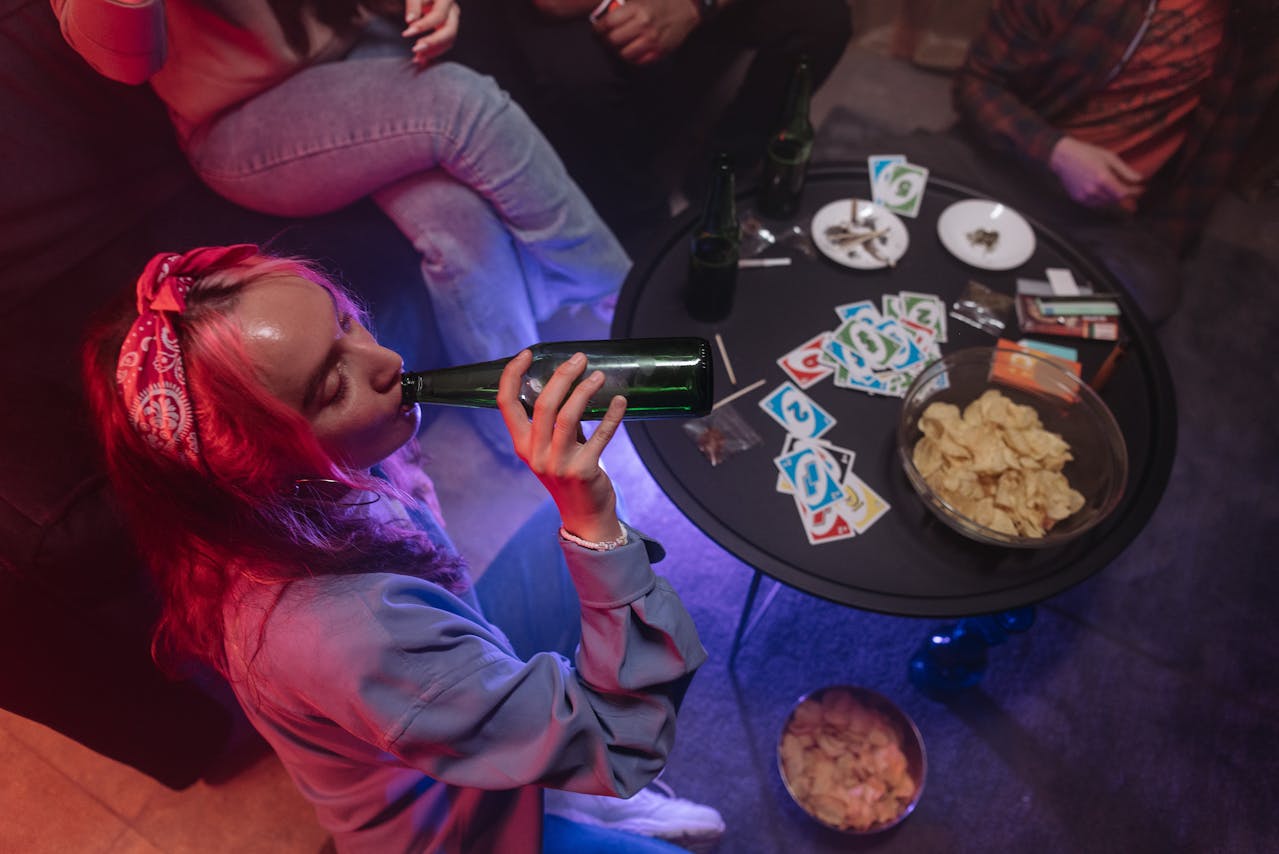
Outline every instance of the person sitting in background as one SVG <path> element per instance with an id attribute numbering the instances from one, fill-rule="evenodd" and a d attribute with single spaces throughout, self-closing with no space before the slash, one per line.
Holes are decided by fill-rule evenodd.
<path id="1" fill-rule="evenodd" d="M 692 675 L 707 657 L 691 620 L 675 591 L 650 568 L 662 549 L 617 519 L 614 490 L 598 459 L 621 422 L 626 400 L 616 396 L 591 438 L 580 441 L 579 418 L 604 375 L 582 376 L 587 360 L 579 353 L 555 371 L 528 417 L 517 398 L 531 355 L 523 350 L 500 378 L 499 405 L 516 451 L 547 489 L 555 507 L 546 530 L 522 530 L 472 590 L 465 567 L 433 517 L 377 472 L 418 430 L 419 409 L 400 400 L 401 359 L 373 339 L 351 297 L 307 263 L 262 255 L 255 245 L 238 245 L 156 256 L 142 273 L 129 305 L 102 320 L 84 343 L 84 376 L 112 482 L 163 600 L 154 649 L 165 663 L 202 660 L 226 676 L 252 723 L 275 750 L 341 852 L 656 852 L 676 849 L 656 839 L 615 830 L 628 825 L 681 841 L 713 841 L 724 829 L 715 810 L 644 789 L 661 772 L 674 741 L 676 713 Z M 513 602 L 538 622 L 508 636 L 485 617 L 485 607 L 509 611 Z M 543 788 L 560 789 L 555 816 L 544 817 Z M 555 639 L 558 649 L 538 645 L 538 637 Z"/>
<path id="2" fill-rule="evenodd" d="M 625 239 L 667 219 L 669 193 L 682 187 L 695 195 L 707 182 L 711 151 L 726 150 L 734 159 L 739 175 L 748 175 L 761 161 L 767 135 L 775 129 L 796 57 L 808 55 L 815 89 L 829 76 L 852 36 L 847 0 L 615 0 L 607 5 L 592 0 L 468 0 L 467 9 L 475 24 L 459 42 L 459 60 L 492 75 L 518 99 L 553 143 L 607 221 Z M 710 99 L 725 74 L 747 50 L 754 52 L 743 79 L 710 129 L 697 128 L 702 116 L 717 108 Z M 673 182 L 664 178 L 663 147 L 693 130 L 707 130 L 708 140 L 680 153 Z"/>
<path id="3" fill-rule="evenodd" d="M 954 83 L 954 102 L 964 127 L 980 144 L 1001 155 L 1012 155 L 1030 169 L 1052 173 L 1062 193 L 1084 210 L 1073 233 L 1093 249 L 1127 287 L 1150 319 L 1160 323 L 1174 311 L 1181 295 L 1175 259 L 1192 248 L 1258 118 L 1279 83 L 1274 20 L 1279 7 L 1273 0 L 1236 3 L 1216 0 L 997 0 L 982 32 L 975 38 Z"/>
<path id="4" fill-rule="evenodd" d="M 315 0 L 51 0 L 67 41 L 99 72 L 120 82 L 149 83 L 168 108 L 181 144 L 196 173 L 218 194 L 249 209 L 296 218 L 330 212 L 370 195 L 417 250 L 446 354 L 456 364 L 503 358 L 540 339 L 537 326 L 565 307 L 586 306 L 607 315 L 631 263 L 535 125 L 492 81 L 454 63 L 435 61 L 453 46 L 460 16 L 455 0 Z M 499 420 L 484 412 L 473 416 L 492 446 L 504 447 L 507 439 Z M 374 12 L 393 14 L 404 26 Z"/>

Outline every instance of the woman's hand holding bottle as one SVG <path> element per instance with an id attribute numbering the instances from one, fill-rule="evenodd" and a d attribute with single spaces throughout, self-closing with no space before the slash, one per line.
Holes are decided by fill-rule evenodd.
<path id="1" fill-rule="evenodd" d="M 538 478 L 557 505 L 565 530 L 588 541 L 604 542 L 617 539 L 623 533 L 615 510 L 616 500 L 611 482 L 599 464 L 600 455 L 615 433 L 627 406 L 624 396 L 615 396 L 591 438 L 581 441 L 581 417 L 591 396 L 598 391 L 604 381 L 604 374 L 597 370 L 569 391 L 574 381 L 584 372 L 588 360 L 580 351 L 557 368 L 535 402 L 531 420 L 518 399 L 522 380 L 533 358 L 527 349 L 513 358 L 503 371 L 499 382 L 498 405 L 513 440 L 515 452 Z"/>

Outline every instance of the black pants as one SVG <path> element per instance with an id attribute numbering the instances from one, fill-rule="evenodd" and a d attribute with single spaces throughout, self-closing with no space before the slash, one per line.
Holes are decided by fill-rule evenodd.
<path id="1" fill-rule="evenodd" d="M 816 88 L 830 73 L 849 42 L 852 28 L 846 0 L 740 0 L 695 30 L 672 56 L 648 66 L 634 66 L 620 60 L 584 19 L 565 21 L 542 17 L 528 0 L 470 0 L 459 40 L 451 57 L 495 77 L 531 115 L 609 225 L 626 241 L 633 230 L 664 221 L 669 192 L 682 182 L 695 189 L 713 151 L 726 150 L 734 157 L 739 175 L 749 176 L 762 157 L 765 137 L 779 122 L 785 90 L 797 56 L 808 55 Z M 746 52 L 753 52 L 742 82 L 721 106 L 722 94 L 715 89 Z M 718 118 L 707 127 L 706 117 L 718 112 Z"/>

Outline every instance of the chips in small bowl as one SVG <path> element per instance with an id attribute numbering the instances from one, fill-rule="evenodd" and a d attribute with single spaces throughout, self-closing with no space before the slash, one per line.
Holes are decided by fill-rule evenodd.
<path id="1" fill-rule="evenodd" d="M 1063 544 L 1099 524 L 1119 504 L 1127 479 L 1127 452 L 1122 433 L 1105 403 L 1080 379 L 1051 360 L 1029 353 L 1010 354 L 995 348 L 973 348 L 948 354 L 923 371 L 906 393 L 898 428 L 898 452 L 906 475 L 925 504 L 946 524 L 968 537 L 988 544 L 1041 549 Z M 1017 361 L 1015 372 L 1007 369 L 1009 358 Z"/>
<path id="2" fill-rule="evenodd" d="M 801 697 L 788 716 L 778 746 L 778 764 L 781 778 L 793 800 L 814 819 L 831 829 L 854 835 L 874 834 L 898 825 L 915 808 L 922 793 L 926 772 L 926 758 L 922 737 L 911 719 L 897 705 L 879 693 L 856 686 L 835 685 Z"/>

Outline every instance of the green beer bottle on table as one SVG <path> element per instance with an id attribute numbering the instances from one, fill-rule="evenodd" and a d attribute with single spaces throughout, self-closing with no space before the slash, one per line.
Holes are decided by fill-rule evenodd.
<path id="1" fill-rule="evenodd" d="M 691 240 L 689 273 L 685 293 L 685 303 L 690 316 L 702 322 L 715 322 L 727 316 L 732 308 L 739 256 L 740 228 L 736 214 L 733 166 L 731 158 L 726 153 L 718 153 L 714 160 L 710 187 L 704 211 Z"/>
<path id="2" fill-rule="evenodd" d="M 767 217 L 781 219 L 792 217 L 798 209 L 815 135 L 809 116 L 811 95 L 811 74 L 807 57 L 801 56 L 797 62 L 788 87 L 781 128 L 770 137 L 767 143 L 758 203 L 759 211 Z"/>
<path id="3" fill-rule="evenodd" d="M 598 420 L 604 415 L 613 396 L 620 394 L 628 399 L 626 419 L 699 416 L 709 413 L 713 398 L 711 353 L 708 342 L 700 338 L 652 338 L 644 339 L 593 340 L 538 343 L 530 348 L 534 359 L 522 379 L 519 401 L 531 415 L 534 403 L 558 366 L 580 351 L 588 358 L 582 378 L 599 369 L 605 374 L 604 385 L 589 399 L 583 420 Z M 422 403 L 495 409 L 499 378 L 509 359 L 488 362 L 417 372 L 404 372 L 400 383 L 405 406 Z"/>

